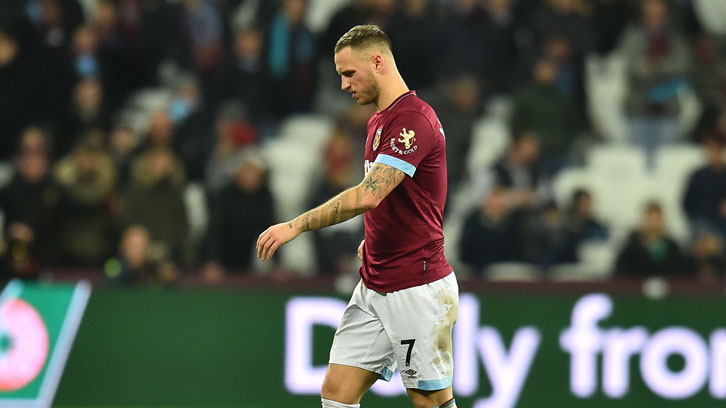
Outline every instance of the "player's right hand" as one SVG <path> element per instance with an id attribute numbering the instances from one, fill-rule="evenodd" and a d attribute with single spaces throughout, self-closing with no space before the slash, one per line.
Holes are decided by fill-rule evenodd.
<path id="1" fill-rule="evenodd" d="M 363 258 L 363 254 L 362 253 L 365 240 L 362 240 L 358 248 L 357 252 L 357 256 L 362 262 Z"/>
<path id="2" fill-rule="evenodd" d="M 285 223 L 281 223 L 270 227 L 259 236 L 256 245 L 257 253 L 257 257 L 264 261 L 270 259 L 278 248 L 284 244 L 296 238 L 302 231 L 298 228 L 294 226 L 292 222 Z"/>

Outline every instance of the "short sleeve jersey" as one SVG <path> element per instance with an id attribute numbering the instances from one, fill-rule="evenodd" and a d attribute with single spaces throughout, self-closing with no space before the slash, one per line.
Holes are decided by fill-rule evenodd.
<path id="1" fill-rule="evenodd" d="M 366 147 L 364 156 L 366 173 L 374 163 L 381 163 L 395 168 L 405 173 L 407 177 L 374 209 L 365 213 L 365 243 L 363 253 L 363 261 L 360 271 L 364 284 L 371 289 L 386 293 L 429 283 L 444 277 L 452 271 L 444 255 L 443 215 L 447 192 L 447 176 L 444 131 L 433 109 L 416 95 L 415 91 L 410 91 L 398 97 L 389 107 L 375 113 L 368 122 Z"/>

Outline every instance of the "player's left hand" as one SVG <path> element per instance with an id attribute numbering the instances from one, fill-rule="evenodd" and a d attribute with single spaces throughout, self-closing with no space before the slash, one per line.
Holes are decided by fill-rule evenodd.
<path id="1" fill-rule="evenodd" d="M 302 231 L 294 226 L 291 222 L 287 222 L 274 225 L 270 227 L 259 235 L 256 245 L 257 253 L 257 257 L 265 261 L 271 258 L 277 249 L 284 244 L 296 238 Z"/>

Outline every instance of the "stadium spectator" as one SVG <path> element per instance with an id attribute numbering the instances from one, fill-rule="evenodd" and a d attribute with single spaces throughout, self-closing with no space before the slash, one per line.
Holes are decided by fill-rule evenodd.
<path id="1" fill-rule="evenodd" d="M 723 52 L 726 45 L 718 38 L 714 36 L 706 34 L 702 34 L 694 38 L 692 44 L 692 58 L 693 66 L 689 80 L 700 100 L 708 104 L 723 100 L 725 91 L 720 87 L 726 80 L 726 56 Z"/>
<path id="2" fill-rule="evenodd" d="M 632 2 L 625 0 L 595 0 L 592 5 L 593 11 L 589 22 L 594 26 L 595 38 L 594 51 L 603 56 L 607 56 L 616 49 L 618 41 L 627 25 L 630 24 L 635 17 L 632 9 Z"/>
<path id="3" fill-rule="evenodd" d="M 618 255 L 616 263 L 616 275 L 622 277 L 681 276 L 687 274 L 685 259 L 678 244 L 666 233 L 662 207 L 658 202 L 650 202 L 645 206 L 640 228 L 631 233 Z"/>
<path id="4" fill-rule="evenodd" d="M 159 258 L 150 240 L 149 232 L 145 227 L 138 225 L 131 225 L 122 233 L 117 256 L 109 259 L 104 265 L 104 273 L 109 282 L 115 284 L 136 285 L 159 284 L 169 284 L 174 282 L 179 274 L 174 264 Z"/>
<path id="5" fill-rule="evenodd" d="M 33 66 L 32 82 L 27 83 L 29 94 L 39 96 L 32 100 L 38 115 L 37 120 L 55 124 L 65 113 L 72 90 L 73 85 L 77 80 L 70 59 L 73 34 L 83 23 L 83 12 L 78 0 L 61 1 L 57 0 L 31 0 L 26 3 L 25 12 L 32 39 L 28 48 L 32 54 Z"/>
<path id="6" fill-rule="evenodd" d="M 149 114 L 149 121 L 143 147 L 160 147 L 173 148 L 176 130 L 169 111 L 166 109 L 157 109 Z"/>
<path id="7" fill-rule="evenodd" d="M 159 36 L 163 39 L 161 47 L 165 57 L 169 58 L 184 70 L 195 72 L 204 81 L 217 73 L 223 61 L 225 50 L 224 46 L 227 24 L 216 1 L 204 0 L 184 0 L 180 2 L 167 2 L 159 9 L 155 19 L 159 26 L 155 28 Z"/>
<path id="8" fill-rule="evenodd" d="M 113 218 L 115 209 L 116 177 L 114 165 L 103 146 L 102 135 L 94 132 L 84 137 L 70 154 L 61 160 L 56 167 L 55 176 L 61 187 L 60 231 L 56 241 L 60 252 L 60 267 L 74 267 L 97 268 L 113 253 L 115 245 L 115 232 Z"/>
<path id="9" fill-rule="evenodd" d="M 595 219 L 592 209 L 592 197 L 588 190 L 578 189 L 574 193 L 569 207 L 566 211 L 558 206 L 554 201 L 549 201 L 528 220 L 528 224 L 525 254 L 527 260 L 544 271 L 553 266 L 569 264 L 574 264 L 579 261 L 578 250 L 579 246 L 586 242 L 608 240 L 608 231 L 602 224 Z"/>
<path id="10" fill-rule="evenodd" d="M 486 13 L 485 27 L 483 41 L 477 48 L 477 52 L 482 52 L 485 56 L 483 78 L 485 88 L 489 94 L 506 94 L 511 92 L 514 87 L 516 76 L 521 73 L 516 69 L 520 61 L 520 53 L 516 38 L 518 27 L 512 0 L 485 0 L 484 5 Z"/>
<path id="11" fill-rule="evenodd" d="M 159 247 L 163 257 L 175 263 L 188 262 L 193 255 L 188 247 L 188 219 L 183 198 L 185 183 L 185 175 L 182 163 L 172 150 L 164 147 L 150 147 L 135 160 L 132 166 L 131 183 L 124 195 L 121 216 L 122 226 L 140 225 L 148 230 L 153 244 Z"/>
<path id="12" fill-rule="evenodd" d="M 35 41 L 41 52 L 46 53 L 65 53 L 70 45 L 72 36 L 76 29 L 83 24 L 84 19 L 83 10 L 78 0 L 28 0 L 25 8 L 27 17 L 34 32 L 35 37 Z"/>
<path id="13" fill-rule="evenodd" d="M 187 178 L 191 180 L 202 180 L 204 175 L 205 162 L 213 147 L 214 141 L 211 130 L 212 126 L 211 111 L 214 107 L 205 100 L 198 83 L 195 78 L 188 76 L 182 76 L 179 81 L 172 99 L 168 106 L 169 118 L 174 126 L 175 133 L 172 143 L 175 152 L 180 156 L 180 160 L 184 164 Z"/>
<path id="14" fill-rule="evenodd" d="M 439 119 L 446 131 L 447 179 L 450 190 L 454 191 L 459 182 L 466 178 L 466 158 L 470 148 L 474 124 L 478 118 L 481 111 L 481 105 L 480 84 L 474 75 L 462 75 L 440 83 L 431 96 L 427 98 L 436 110 Z"/>
<path id="15" fill-rule="evenodd" d="M 266 37 L 266 52 L 271 82 L 269 92 L 276 97 L 276 103 L 271 107 L 278 118 L 288 114 L 306 112 L 311 110 L 317 83 L 316 40 L 314 33 L 308 28 L 304 19 L 307 12 L 307 0 L 283 0 L 280 8 L 273 18 Z"/>
<path id="16" fill-rule="evenodd" d="M 7 159 L 11 157 L 15 148 L 15 144 L 22 130 L 32 115 L 31 107 L 33 102 L 29 91 L 26 87 L 31 83 L 29 69 L 32 65 L 27 62 L 27 58 L 23 57 L 20 41 L 12 31 L 7 28 L 0 26 L 0 90 L 0 122 L 4 136 L 0 138 L 0 159 Z"/>
<path id="17" fill-rule="evenodd" d="M 109 141 L 109 152 L 118 174 L 118 182 L 119 190 L 125 190 L 130 180 L 132 160 L 138 152 L 141 142 L 139 134 L 129 125 L 123 122 L 119 122 L 113 128 L 110 134 Z"/>
<path id="18" fill-rule="evenodd" d="M 340 275 L 352 270 L 356 272 L 359 265 L 355 253 L 363 237 L 363 230 L 362 219 L 356 218 L 328 228 L 313 231 L 313 238 L 315 245 L 316 258 L 319 272 L 329 275 Z M 342 129 L 335 129 L 325 148 L 323 159 L 324 174 L 314 187 L 306 207 L 313 208 L 324 203 L 331 197 L 335 196 L 355 184 L 359 178 L 354 169 L 352 138 Z"/>
<path id="19" fill-rule="evenodd" d="M 593 48 L 595 37 L 592 26 L 589 21 L 587 1 L 582 0 L 544 0 L 535 8 L 531 15 L 528 27 L 534 49 L 532 55 L 537 55 L 537 50 L 543 49 L 546 40 L 554 36 L 558 36 L 566 38 L 572 46 L 574 55 L 580 61 L 585 54 Z"/>
<path id="20" fill-rule="evenodd" d="M 216 143 L 207 161 L 205 180 L 207 190 L 212 194 L 216 193 L 235 178 L 240 164 L 245 157 L 250 154 L 250 149 L 258 142 L 258 135 L 256 129 L 248 121 L 243 107 L 235 103 L 227 103 L 221 110 L 217 118 L 215 129 L 216 133 Z"/>
<path id="21" fill-rule="evenodd" d="M 553 35 L 543 41 L 542 58 L 551 62 L 555 68 L 554 86 L 563 94 L 573 97 L 579 106 L 582 106 L 584 102 L 583 65 L 581 58 L 573 54 L 572 44 L 566 36 L 560 35 Z M 581 107 L 579 114 L 584 117 L 584 111 Z"/>
<path id="22" fill-rule="evenodd" d="M 250 273 L 253 265 L 253 248 L 260 231 L 275 220 L 275 202 L 270 189 L 265 164 L 255 154 L 247 154 L 238 164 L 234 179 L 210 198 L 210 213 L 211 217 L 205 251 L 206 264 L 202 271 L 203 279 L 214 282 L 217 275 L 225 271 L 235 273 Z"/>
<path id="23" fill-rule="evenodd" d="M 507 199 L 508 192 L 506 188 L 497 185 L 491 191 L 488 196 L 483 199 L 480 206 L 467 215 L 459 240 L 461 260 L 476 273 L 480 273 L 489 265 L 499 262 L 524 262 L 523 251 L 523 219 L 521 213 L 513 210 Z"/>
<path id="24" fill-rule="evenodd" d="M 679 92 L 687 85 L 690 66 L 690 56 L 685 38 L 669 16 L 668 6 L 664 0 L 643 0 L 641 7 L 641 20 L 639 24 L 630 27 L 624 32 L 620 45 L 619 52 L 625 59 L 628 85 L 625 106 L 625 110 L 629 123 L 629 137 L 631 142 L 643 149 L 652 164 L 652 156 L 661 145 L 674 142 L 677 137 L 677 122 L 681 107 L 678 98 Z"/>
<path id="25" fill-rule="evenodd" d="M 264 49 L 264 39 L 262 31 L 255 27 L 249 27 L 239 31 L 235 37 L 234 47 L 232 55 L 225 67 L 225 82 L 219 85 L 224 87 L 224 98 L 242 103 L 250 118 L 258 126 L 263 122 L 269 119 L 269 112 L 273 103 L 273 96 L 268 90 L 268 76 L 263 53 Z"/>
<path id="26" fill-rule="evenodd" d="M 74 32 L 71 45 L 71 63 L 76 78 L 82 79 L 91 78 L 102 78 L 106 67 L 102 65 L 101 61 L 98 54 L 98 35 L 92 26 L 87 24 L 81 26 Z"/>
<path id="27" fill-rule="evenodd" d="M 462 71 L 475 73 L 479 81 L 484 81 L 485 65 L 485 53 L 481 51 L 487 28 L 486 21 L 487 15 L 482 5 L 479 1 L 465 0 L 453 0 L 446 5 L 439 25 L 436 31 L 440 37 L 432 48 L 442 50 L 442 55 L 437 57 L 438 71 L 438 77 L 448 77 L 454 74 L 458 74 Z"/>
<path id="28" fill-rule="evenodd" d="M 338 39 L 353 26 L 361 24 L 365 24 L 372 20 L 373 11 L 372 0 L 352 0 L 343 6 L 333 14 L 322 34 L 319 42 L 321 51 L 321 56 L 326 56 L 331 53 Z"/>
<path id="29" fill-rule="evenodd" d="M 726 168 L 725 147 L 726 141 L 715 138 L 710 138 L 705 141 L 704 146 L 708 163 L 704 166 L 694 171 L 687 182 L 683 199 L 683 207 L 691 223 L 694 235 L 706 231 L 714 231 L 726 241 Z"/>
<path id="30" fill-rule="evenodd" d="M 387 25 L 387 30 L 394 48 L 394 52 L 398 57 L 396 63 L 402 74 L 406 78 L 407 84 L 411 89 L 420 89 L 432 85 L 436 79 L 435 58 L 430 51 L 431 44 L 435 43 L 438 32 L 432 29 L 437 23 L 431 0 L 403 0 L 396 12 L 390 19 Z M 393 3 L 388 1 L 382 3 Z"/>
<path id="31" fill-rule="evenodd" d="M 589 190 L 583 188 L 579 188 L 573 193 L 567 217 L 568 228 L 572 233 L 575 240 L 575 244 L 577 245 L 590 241 L 604 241 L 609 239 L 609 231 L 601 222 L 596 219 L 593 210 L 593 197 Z"/>
<path id="32" fill-rule="evenodd" d="M 524 252 L 527 260 L 544 271 L 553 266 L 565 264 L 571 264 L 577 262 L 576 241 L 574 234 L 568 227 L 566 215 L 560 207 L 553 201 L 549 201 L 538 211 L 534 215 L 528 222 L 527 237 Z"/>
<path id="33" fill-rule="evenodd" d="M 49 171 L 51 160 L 47 138 L 42 130 L 36 127 L 29 127 L 22 135 L 14 162 L 15 173 L 9 183 L 0 190 L 0 207 L 2 211 L 4 229 L 0 246 L 1 267 L 9 277 L 17 277 L 28 279 L 37 277 L 43 268 L 48 267 L 54 260 L 55 239 L 57 233 L 60 192 L 59 187 L 52 178 Z"/>
<path id="34" fill-rule="evenodd" d="M 719 235 L 706 231 L 704 231 L 696 238 L 690 248 L 688 256 L 689 266 L 700 280 L 706 282 L 712 282 L 716 283 L 723 280 L 726 276 L 726 251 L 724 245 L 724 239 Z"/>
<path id="35" fill-rule="evenodd" d="M 115 12 L 108 12 L 115 14 L 114 31 L 113 38 L 115 44 L 117 37 L 126 49 L 123 53 L 125 60 L 122 84 L 122 92 L 152 84 L 156 73 L 156 58 L 151 51 L 158 40 L 152 36 L 153 30 L 149 28 L 153 6 L 142 0 L 112 0 L 108 2 L 116 7 Z M 102 41 L 106 41 L 104 32 L 109 31 L 103 27 L 112 25 L 103 22 L 104 18 L 100 15 L 97 19 L 97 24 L 101 25 L 101 35 Z"/>
<path id="36" fill-rule="evenodd" d="M 694 131 L 694 138 L 697 142 L 701 142 L 708 138 L 719 138 L 726 141 L 726 44 L 710 35 L 704 34 L 696 38 L 694 44 L 694 68 L 691 73 L 690 80 L 696 94 L 703 105 L 703 109 L 698 123 Z"/>
<path id="37" fill-rule="evenodd" d="M 486 171 L 477 175 L 472 189 L 475 200 L 488 196 L 493 188 L 500 187 L 506 187 L 507 202 L 515 208 L 527 211 L 532 209 L 546 197 L 545 189 L 538 163 L 539 157 L 540 142 L 538 136 L 530 131 L 523 131 L 515 134 L 511 143 L 506 153 Z"/>
<path id="38" fill-rule="evenodd" d="M 104 96 L 104 105 L 113 111 L 120 109 L 128 93 L 141 85 L 141 74 L 140 69 L 145 68 L 141 60 L 132 52 L 131 47 L 119 24 L 119 6 L 115 0 L 98 0 L 90 23 L 96 38 L 96 54 L 101 67 L 101 80 L 105 89 Z"/>
<path id="39" fill-rule="evenodd" d="M 368 105 L 348 104 L 336 120 L 336 128 L 345 133 L 352 138 L 354 151 L 353 157 L 358 158 L 363 157 L 366 141 L 366 129 L 368 121 L 371 116 L 376 110 L 372 107 Z M 363 177 L 363 173 L 361 170 L 358 174 L 359 178 Z"/>
<path id="40" fill-rule="evenodd" d="M 540 136 L 541 149 L 542 171 L 549 177 L 570 162 L 571 147 L 583 125 L 583 119 L 573 96 L 564 93 L 557 89 L 556 82 L 558 73 L 556 65 L 552 62 L 542 58 L 534 67 L 532 81 L 518 90 L 514 97 L 514 112 L 511 120 L 513 132 L 518 133 L 528 129 Z"/>
<path id="41" fill-rule="evenodd" d="M 91 77 L 80 80 L 74 87 L 72 103 L 68 106 L 67 111 L 60 123 L 60 127 L 55 142 L 57 157 L 65 156 L 79 141 L 85 135 L 92 131 L 108 132 L 110 125 L 110 117 L 103 104 L 104 87 L 98 79 Z"/>

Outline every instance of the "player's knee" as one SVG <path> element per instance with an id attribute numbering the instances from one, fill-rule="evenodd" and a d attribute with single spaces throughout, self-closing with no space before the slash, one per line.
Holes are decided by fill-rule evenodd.
<path id="1" fill-rule="evenodd" d="M 413 393 L 409 392 L 408 394 L 415 408 L 431 408 L 437 406 L 434 402 L 429 396 L 417 393 Z"/>
<path id="2" fill-rule="evenodd" d="M 321 397 L 325 399 L 337 401 L 341 401 L 342 399 L 346 399 L 350 396 L 345 395 L 344 385 L 339 377 L 335 376 L 326 375 L 326 376 L 321 389 Z"/>
<path id="3" fill-rule="evenodd" d="M 441 406 L 448 401 L 453 403 L 453 399 L 450 388 L 432 392 L 412 389 L 408 389 L 407 393 L 414 406 L 417 408 L 432 408 Z"/>
<path id="4" fill-rule="evenodd" d="M 340 384 L 336 380 L 332 379 L 328 376 L 326 376 L 321 389 L 321 397 L 327 399 L 335 399 L 335 398 L 339 392 L 340 388 Z"/>

